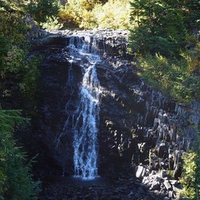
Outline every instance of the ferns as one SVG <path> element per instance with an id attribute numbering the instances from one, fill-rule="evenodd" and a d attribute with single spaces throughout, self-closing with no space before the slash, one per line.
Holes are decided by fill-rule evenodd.
<path id="1" fill-rule="evenodd" d="M 19 115 L 21 111 L 17 110 L 0 110 L 0 125 L 1 123 L 0 130 L 0 199 L 12 199 L 21 200 L 32 199 L 36 198 L 37 191 L 39 187 L 38 186 L 39 182 L 33 182 L 32 177 L 30 173 L 31 163 L 26 164 L 26 155 L 22 152 L 20 148 L 16 146 L 15 142 L 13 139 L 13 131 L 16 126 L 27 122 L 27 120 Z"/>

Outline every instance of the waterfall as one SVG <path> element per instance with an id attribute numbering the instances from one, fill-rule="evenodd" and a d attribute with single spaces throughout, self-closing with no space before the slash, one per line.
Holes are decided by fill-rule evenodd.
<path id="1" fill-rule="evenodd" d="M 82 60 L 80 64 L 83 69 L 83 77 L 82 82 L 80 86 L 80 101 L 74 116 L 75 120 L 73 126 L 74 139 L 73 143 L 74 151 L 74 176 L 86 180 L 91 180 L 98 177 L 98 169 L 97 165 L 98 151 L 98 145 L 97 136 L 98 132 L 99 112 L 100 108 L 99 107 L 100 85 L 97 75 L 96 68 L 96 63 L 100 61 L 100 57 L 96 53 L 96 44 L 95 39 L 89 36 L 77 37 L 70 37 L 70 43 L 68 47 L 71 58 L 75 60 Z"/>

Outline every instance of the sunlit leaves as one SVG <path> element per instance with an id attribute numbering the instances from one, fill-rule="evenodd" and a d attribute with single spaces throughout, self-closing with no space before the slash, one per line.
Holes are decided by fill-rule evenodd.
<path id="1" fill-rule="evenodd" d="M 65 9 L 60 11 L 59 14 L 60 19 L 66 24 L 66 26 L 70 27 L 74 25 L 80 28 L 87 29 L 98 28 L 102 28 L 127 29 L 129 26 L 129 20 L 130 8 L 129 1 L 127 0 L 109 0 L 103 4 L 102 5 L 102 1 L 89 0 L 80 0 L 72 1 L 69 0 L 67 4 L 66 5 Z"/>
<path id="2" fill-rule="evenodd" d="M 158 54 L 155 56 L 148 55 L 139 58 L 138 66 L 141 71 L 141 76 L 152 85 L 156 88 L 162 90 L 164 93 L 181 102 L 188 102 L 195 98 L 198 99 L 200 96 L 200 82 L 199 75 L 194 75 L 191 69 L 190 71 L 192 61 L 192 57 L 187 54 L 187 59 L 176 60 L 167 58 Z"/>
<path id="3" fill-rule="evenodd" d="M 97 21 L 98 27 L 101 28 L 105 28 L 124 29 L 128 29 L 129 25 L 129 21 L 130 9 L 129 2 L 125 1 L 116 0 L 114 1 L 109 1 L 105 4 L 102 6 L 101 10 L 96 10 L 95 14 Z"/>
<path id="4" fill-rule="evenodd" d="M 184 188 L 180 191 L 182 196 L 183 196 L 188 199 L 193 200 L 191 199 L 196 199 L 199 197 L 195 194 L 199 193 L 197 191 L 199 187 L 200 183 L 200 182 L 196 181 L 198 180 L 199 172 L 196 170 L 200 170 L 198 168 L 199 161 L 198 154 L 194 151 L 189 151 L 183 154 L 185 155 L 182 156 L 183 162 L 183 173 L 180 181 L 183 187 Z"/>

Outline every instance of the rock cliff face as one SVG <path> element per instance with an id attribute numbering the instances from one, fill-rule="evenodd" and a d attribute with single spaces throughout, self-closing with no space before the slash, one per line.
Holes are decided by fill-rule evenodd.
<path id="1" fill-rule="evenodd" d="M 156 192 L 163 197 L 175 198 L 176 193 L 173 189 L 177 183 L 164 179 L 165 170 L 173 170 L 175 180 L 181 175 L 181 154 L 192 146 L 195 135 L 197 131 L 192 124 L 200 124 L 200 102 L 195 102 L 188 106 L 180 104 L 162 95 L 162 93 L 153 89 L 145 83 L 138 77 L 136 69 L 133 63 L 133 58 L 126 52 L 128 32 L 118 31 L 106 30 L 104 31 L 93 31 L 88 34 L 94 35 L 97 42 L 97 53 L 101 55 L 102 61 L 96 66 L 101 88 L 100 119 L 98 136 L 99 150 L 98 160 L 99 176 L 110 179 L 116 179 L 127 176 L 141 181 L 147 185 L 147 189 Z M 38 147 L 34 150 L 39 153 L 39 157 L 42 162 L 38 163 L 41 176 L 58 175 L 70 176 L 73 175 L 73 131 L 66 131 L 66 123 L 69 127 L 79 100 L 79 87 L 82 77 L 82 70 L 79 64 L 80 60 L 74 62 L 70 62 L 67 46 L 71 35 L 80 35 L 79 31 L 59 31 L 49 33 L 47 37 L 37 40 L 37 45 L 33 45 L 33 54 L 43 54 L 45 59 L 43 63 L 40 67 L 41 76 L 38 82 L 37 102 L 37 113 L 36 117 L 33 121 L 33 128 L 32 132 Z M 132 193 L 127 188 L 130 199 L 134 199 L 134 192 Z M 157 179 L 155 175 L 160 169 L 163 173 Z M 86 33 L 81 32 L 81 38 Z"/>

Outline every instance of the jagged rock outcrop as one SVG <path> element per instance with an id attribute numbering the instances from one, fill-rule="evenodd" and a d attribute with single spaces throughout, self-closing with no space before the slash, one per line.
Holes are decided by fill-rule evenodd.
<path id="1" fill-rule="evenodd" d="M 181 154 L 192 146 L 195 135 L 197 131 L 192 124 L 200 124 L 200 102 L 195 102 L 187 106 L 176 102 L 167 97 L 163 96 L 161 92 L 154 89 L 142 81 L 137 74 L 137 70 L 133 63 L 134 58 L 126 53 L 128 32 L 108 30 L 84 31 L 53 31 L 49 32 L 47 37 L 42 37 L 33 44 L 33 54 L 43 54 L 45 58 L 43 63 L 40 67 L 41 75 L 38 83 L 37 102 L 38 100 L 36 117 L 33 121 L 33 128 L 32 133 L 36 142 L 39 146 L 35 150 L 39 155 L 39 159 L 44 161 L 38 164 L 40 171 L 40 175 L 44 177 L 49 176 L 49 174 L 69 176 L 73 175 L 73 152 L 72 148 L 73 138 L 73 132 L 66 131 L 66 124 L 69 125 L 76 107 L 78 100 L 79 86 L 82 76 L 82 70 L 79 64 L 85 58 L 75 60 L 75 62 L 70 62 L 67 46 L 72 35 L 86 39 L 88 34 L 92 36 L 95 41 L 96 53 L 101 54 L 102 60 L 96 67 L 101 87 L 100 120 L 98 137 L 99 143 L 99 173 L 102 177 L 116 181 L 125 176 L 123 180 L 130 184 L 130 187 L 122 188 L 118 185 L 115 191 L 111 192 L 104 187 L 97 196 L 104 191 L 103 199 L 114 195 L 113 199 L 121 199 L 120 192 L 130 199 L 141 199 L 145 197 L 148 199 L 171 199 L 176 198 L 176 189 L 181 172 Z M 175 180 L 171 180 L 160 174 L 161 169 L 163 173 L 167 170 L 173 170 Z M 91 188 L 91 194 L 87 191 L 87 195 L 93 195 L 89 199 L 94 199 L 93 194 L 96 188 Z M 142 183 L 137 182 L 137 186 L 142 192 L 137 191 L 131 188 L 135 187 L 136 181 L 141 181 Z M 134 178 L 134 185 L 128 178 Z M 69 185 L 69 193 L 74 194 L 71 190 Z"/>

